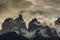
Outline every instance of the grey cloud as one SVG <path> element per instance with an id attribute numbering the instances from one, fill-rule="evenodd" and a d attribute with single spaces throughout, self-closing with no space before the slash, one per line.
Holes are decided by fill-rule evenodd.
<path id="1" fill-rule="evenodd" d="M 58 11 L 57 8 L 60 8 L 60 0 L 36 0 L 38 4 L 36 5 L 40 4 L 38 5 L 43 6 L 40 8 L 44 11 L 49 12 L 48 15 L 51 11 L 51 13 L 59 13 L 59 9 Z"/>
<path id="2" fill-rule="evenodd" d="M 57 8 L 60 8 L 60 3 L 59 2 L 60 2 L 60 0 L 37 0 L 35 1 L 35 0 L 31 0 L 31 1 L 25 1 L 25 0 L 0 0 L 0 4 L 2 5 L 0 6 L 0 11 L 2 10 L 4 13 L 2 15 L 0 14 L 0 16 L 4 16 L 1 19 L 4 20 L 4 18 L 7 18 L 10 15 L 10 16 L 13 16 L 13 15 L 16 16 L 18 14 L 16 10 L 18 10 L 19 13 L 19 9 L 23 9 L 26 10 L 26 9 L 23 8 L 27 8 L 27 10 L 41 10 L 43 13 L 42 14 L 49 16 L 50 15 L 51 17 L 54 17 L 56 14 L 57 16 L 60 15 L 60 9 L 58 11 Z M 7 11 L 8 14 L 4 14 L 5 12 L 4 12 L 6 9 L 9 9 L 9 11 Z M 33 13 L 34 16 L 36 14 L 36 12 L 33 12 L 31 14 Z M 26 14 L 24 13 L 25 15 L 30 15 L 30 14 Z M 32 5 L 32 3 L 34 3 L 34 5 Z M 31 4 L 32 6 L 30 7 Z M 27 7 L 29 7 L 28 9 Z M 44 12 L 46 12 L 45 14 Z M 35 5 L 36 2 L 36 5 Z M 15 8 L 18 8 L 18 9 Z M 10 10 L 12 10 L 10 11 Z M 34 2 L 33 2 L 34 1 Z M 4 10 L 4 11 L 3 11 Z M 40 14 L 41 14 L 41 13 Z M 52 15 L 53 14 L 53 15 Z M 25 18 L 26 18 L 26 17 Z"/>
<path id="3" fill-rule="evenodd" d="M 28 7 L 33 4 L 29 1 L 21 0 L 0 0 L 0 12 L 4 12 L 6 9 L 15 8 L 19 8 L 20 9 Z"/>
<path id="4" fill-rule="evenodd" d="M 6 10 L 6 9 L 8 5 L 7 6 L 7 1 L 3 0 L 0 0 L 0 12 L 4 10 Z"/>
<path id="5" fill-rule="evenodd" d="M 43 14 L 44 12 L 40 10 L 36 10 L 31 12 L 32 15 L 39 14 Z"/>
<path id="6" fill-rule="evenodd" d="M 60 4 L 60 0 L 50 0 L 51 2 Z"/>
<path id="7" fill-rule="evenodd" d="M 24 8 L 29 6 L 33 4 L 29 1 L 21 0 L 11 0 L 11 5 L 16 8 Z"/>

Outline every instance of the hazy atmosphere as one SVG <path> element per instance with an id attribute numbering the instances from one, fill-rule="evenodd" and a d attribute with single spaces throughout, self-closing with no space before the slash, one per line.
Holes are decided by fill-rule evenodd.
<path id="1" fill-rule="evenodd" d="M 24 19 L 27 27 L 28 27 L 28 24 L 31 20 L 32 19 L 35 17 L 39 20 L 38 21 L 42 22 L 41 23 L 45 22 L 49 25 L 52 24 L 50 25 L 54 25 L 54 21 L 58 18 L 56 17 L 60 17 L 60 0 L 0 0 L 0 30 L 2 27 L 2 21 L 3 23 L 5 19 L 9 17 L 15 18 L 19 16 L 17 15 L 19 15 L 21 10 L 25 11 L 27 12 L 22 13 Z M 43 13 L 29 12 L 32 11 L 36 11 L 39 10 Z"/>

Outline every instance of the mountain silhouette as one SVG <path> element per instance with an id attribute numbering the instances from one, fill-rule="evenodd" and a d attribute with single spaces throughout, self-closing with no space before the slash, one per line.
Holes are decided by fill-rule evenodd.
<path id="1" fill-rule="evenodd" d="M 22 15 L 20 13 L 19 18 L 18 16 L 15 20 L 16 22 L 16 26 L 19 30 L 19 33 L 23 35 L 25 35 L 27 30 L 25 22 L 23 19 Z"/>
<path id="2" fill-rule="evenodd" d="M 25 23 L 25 21 L 23 19 L 21 13 L 18 18 L 15 19 L 15 20 L 20 27 L 24 29 L 27 29 Z"/>
<path id="3" fill-rule="evenodd" d="M 57 36 L 56 30 L 54 28 L 49 28 L 49 26 L 44 27 L 42 29 L 37 29 L 35 33 L 35 37 L 34 37 L 34 40 L 59 40 L 60 38 Z M 44 29 L 45 29 L 45 30 Z M 44 31 L 43 31 L 44 30 Z M 42 32 L 41 31 L 42 31 Z"/>
<path id="4" fill-rule="evenodd" d="M 40 25 L 41 23 L 37 21 L 37 19 L 35 17 L 34 20 L 33 18 L 31 22 L 29 22 L 29 26 L 28 31 L 35 31 L 38 27 L 42 27 Z"/>
<path id="5" fill-rule="evenodd" d="M 60 36 L 59 38 L 57 35 L 56 29 L 52 28 L 51 28 L 47 25 L 43 26 L 45 25 L 43 25 L 35 18 L 30 21 L 28 26 L 29 28 L 27 30 L 26 25 L 26 24 L 22 16 L 23 15 L 18 15 L 20 16 L 15 19 L 15 20 L 12 18 L 8 18 L 3 22 L 2 27 L 2 31 L 5 32 L 1 35 L 0 36 L 0 40 L 60 40 Z M 15 33 L 18 32 L 19 32 L 19 34 Z"/>
<path id="6" fill-rule="evenodd" d="M 19 14 L 19 18 L 18 16 L 15 20 L 12 18 L 7 18 L 2 24 L 2 31 L 6 32 L 4 33 L 11 31 L 18 31 L 20 33 L 25 30 L 26 32 L 27 29 L 24 21 L 21 14 L 20 16 Z"/>
<path id="7" fill-rule="evenodd" d="M 13 27 L 14 27 L 14 22 L 13 18 L 7 18 L 2 25 L 2 31 L 7 32 Z"/>

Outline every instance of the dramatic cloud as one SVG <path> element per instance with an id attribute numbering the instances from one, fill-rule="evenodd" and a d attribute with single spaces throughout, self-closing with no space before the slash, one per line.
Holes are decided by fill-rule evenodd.
<path id="1" fill-rule="evenodd" d="M 54 3 L 60 4 L 60 0 L 49 0 Z"/>
<path id="2" fill-rule="evenodd" d="M 32 3 L 28 1 L 22 0 L 0 0 L 0 12 L 3 11 L 7 11 L 5 10 L 12 8 L 16 8 L 14 9 L 18 8 L 23 9 L 21 8 L 26 8 L 31 5 L 32 5 Z"/>
<path id="3" fill-rule="evenodd" d="M 29 8 L 32 4 L 30 1 L 20 0 L 0 0 L 0 26 L 2 26 L 2 23 L 6 18 L 11 17 L 16 18 L 19 13 L 20 10 L 23 9 Z"/>
<path id="4" fill-rule="evenodd" d="M 47 21 L 49 22 L 46 24 L 50 23 L 54 23 L 55 19 L 56 21 L 55 17 L 60 17 L 60 0 L 0 0 L 0 23 L 2 23 L 6 18 L 11 17 L 16 18 L 18 15 L 21 9 L 27 11 L 28 11 L 28 12 L 24 12 L 23 15 L 24 20 L 25 18 L 26 24 L 30 23 L 28 22 L 32 20 L 32 18 L 37 17 L 38 19 L 42 19 L 41 20 L 46 22 Z M 39 11 L 37 13 L 37 10 L 41 10 Z M 33 12 L 29 12 L 30 11 L 34 11 Z M 51 20 L 50 22 L 48 21 Z M 32 14 L 32 15 L 31 16 L 31 14 Z"/>
<path id="5" fill-rule="evenodd" d="M 23 0 L 11 0 L 11 5 L 16 8 L 24 8 L 32 4 L 31 2 Z"/>
<path id="6" fill-rule="evenodd" d="M 33 5 L 31 9 L 34 10 L 41 10 L 42 12 L 46 12 L 43 14 L 47 15 L 48 14 L 49 15 L 50 13 L 50 16 L 58 16 L 60 15 L 60 2 L 59 4 L 60 0 L 32 0 L 34 1 L 31 0 L 34 5 L 34 7 Z M 52 14 L 54 15 L 51 15 Z M 56 14 L 57 15 L 55 15 L 55 14 Z"/>

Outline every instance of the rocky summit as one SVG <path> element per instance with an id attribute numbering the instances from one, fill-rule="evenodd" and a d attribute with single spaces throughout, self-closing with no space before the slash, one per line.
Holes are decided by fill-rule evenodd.
<path id="1" fill-rule="evenodd" d="M 0 32 L 1 33 L 0 36 L 0 40 L 60 40 L 60 38 L 57 33 L 56 29 L 52 28 L 51 28 L 47 25 L 44 26 L 35 18 L 30 21 L 28 26 L 29 26 L 28 30 L 26 27 L 26 24 L 22 16 L 23 15 L 19 15 L 19 17 L 14 20 L 13 18 L 8 18 L 3 22 L 2 26 L 2 30 Z"/>

